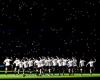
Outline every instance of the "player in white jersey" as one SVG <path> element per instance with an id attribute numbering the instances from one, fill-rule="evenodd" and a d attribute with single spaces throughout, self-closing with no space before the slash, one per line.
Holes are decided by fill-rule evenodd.
<path id="1" fill-rule="evenodd" d="M 3 63 L 5 64 L 5 72 L 7 75 L 8 68 L 10 67 L 10 63 L 12 60 L 7 57 L 4 61 Z"/>
<path id="2" fill-rule="evenodd" d="M 73 63 L 73 75 L 74 73 L 75 72 L 77 71 L 77 59 L 74 57 L 72 57 Z"/>
<path id="3" fill-rule="evenodd" d="M 22 76 L 25 76 L 25 71 L 29 70 L 28 69 L 28 62 L 26 58 L 23 62 L 23 73 L 24 75 Z"/>
<path id="4" fill-rule="evenodd" d="M 47 72 L 49 68 L 48 59 L 46 58 L 44 62 L 45 66 L 45 72 Z"/>
<path id="5" fill-rule="evenodd" d="M 55 70 L 57 70 L 57 59 L 56 58 L 52 58 L 53 68 L 53 75 L 55 75 L 54 72 L 55 74 Z"/>
<path id="6" fill-rule="evenodd" d="M 20 61 L 17 57 L 13 63 L 15 66 L 14 71 L 16 75 L 16 71 L 18 71 L 19 67 L 19 63 Z"/>
<path id="7" fill-rule="evenodd" d="M 80 59 L 79 64 L 79 66 L 81 74 L 82 76 L 82 74 L 85 69 L 85 63 L 86 61 L 82 59 Z"/>
<path id="8" fill-rule="evenodd" d="M 63 76 L 67 68 L 67 64 L 68 60 L 63 58 L 62 59 L 63 70 Z"/>
<path id="9" fill-rule="evenodd" d="M 41 77 L 42 71 L 41 67 L 41 63 L 40 59 L 36 59 L 34 63 L 36 65 L 37 69 L 36 68 L 37 75 L 40 75 Z M 39 72 L 39 73 L 38 74 L 38 72 Z"/>
<path id="10" fill-rule="evenodd" d="M 49 75 L 51 75 L 52 64 L 52 60 L 48 57 L 48 64 L 49 68 L 48 66 Z"/>
<path id="11" fill-rule="evenodd" d="M 19 74 L 22 69 L 23 73 L 24 75 L 23 66 L 23 60 L 20 60 L 18 66 L 19 66 L 18 73 Z"/>
<path id="12" fill-rule="evenodd" d="M 61 58 L 60 57 L 57 61 L 58 64 L 59 76 L 62 69 L 63 63 L 63 62 Z"/>
<path id="13" fill-rule="evenodd" d="M 41 74 L 44 74 L 44 72 L 45 60 L 43 56 L 41 59 L 40 57 L 41 69 Z"/>
<path id="14" fill-rule="evenodd" d="M 31 74 L 33 70 L 33 60 L 31 60 L 31 57 L 28 62 L 29 73 Z"/>
<path id="15" fill-rule="evenodd" d="M 92 60 L 91 58 L 90 61 L 87 63 L 86 68 L 88 64 L 90 68 L 90 73 L 92 76 L 92 72 L 93 72 L 95 68 L 94 69 L 94 64 L 96 61 L 96 59 Z"/>
<path id="16" fill-rule="evenodd" d="M 68 68 L 69 76 L 72 72 L 73 75 L 73 61 L 74 60 L 70 59 L 68 61 Z"/>

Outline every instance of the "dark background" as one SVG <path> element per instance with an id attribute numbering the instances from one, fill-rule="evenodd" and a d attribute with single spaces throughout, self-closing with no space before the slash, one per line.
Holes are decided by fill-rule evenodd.
<path id="1" fill-rule="evenodd" d="M 7 56 L 13 56 L 11 57 L 17 56 L 21 57 L 26 56 L 30 57 L 43 56 L 54 56 L 67 57 L 76 56 L 79 60 L 79 58 L 84 57 L 88 62 L 90 58 L 96 57 L 95 58 L 97 59 L 96 66 L 96 72 L 100 72 L 99 66 L 100 67 L 99 61 L 100 55 L 100 32 L 99 28 L 100 24 L 99 20 L 100 16 L 99 9 L 100 11 L 100 0 L 0 0 L 0 61 L 2 64 L 3 59 Z"/>

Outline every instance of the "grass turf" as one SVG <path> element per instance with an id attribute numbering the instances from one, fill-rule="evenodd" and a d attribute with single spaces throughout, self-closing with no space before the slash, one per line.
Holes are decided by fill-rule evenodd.
<path id="1" fill-rule="evenodd" d="M 92 77 L 91 75 L 87 73 L 88 74 L 83 74 L 81 77 L 81 74 L 76 74 L 69 76 L 69 74 L 62 75 L 62 73 L 60 77 L 59 74 L 51 75 L 46 74 L 41 76 L 37 76 L 36 74 L 25 74 L 25 77 L 23 77 L 23 74 L 18 74 L 20 75 L 16 74 L 17 75 L 13 74 L 6 74 L 8 75 L 4 74 L 0 74 L 0 79 L 23 79 L 28 78 L 26 79 L 31 78 L 31 79 L 34 78 L 32 79 L 41 78 L 86 78 L 90 77 L 88 78 L 93 77 L 100 77 L 100 73 L 99 75 L 98 73 L 92 74 Z"/>

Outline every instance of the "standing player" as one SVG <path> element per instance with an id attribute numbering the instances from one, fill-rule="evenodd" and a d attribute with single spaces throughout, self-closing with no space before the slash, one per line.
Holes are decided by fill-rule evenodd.
<path id="1" fill-rule="evenodd" d="M 46 58 L 44 62 L 45 65 L 44 68 L 45 66 L 44 71 L 47 72 L 49 68 L 49 66 L 48 59 Z"/>
<path id="2" fill-rule="evenodd" d="M 77 59 L 74 57 L 72 57 L 73 63 L 73 73 L 74 75 L 74 71 L 75 73 L 77 69 Z"/>
<path id="3" fill-rule="evenodd" d="M 67 64 L 68 60 L 63 58 L 62 59 L 63 70 L 63 76 L 67 68 Z"/>
<path id="4" fill-rule="evenodd" d="M 13 63 L 15 66 L 14 71 L 16 75 L 16 71 L 18 71 L 19 67 L 19 63 L 20 61 L 17 57 Z"/>
<path id="5" fill-rule="evenodd" d="M 70 59 L 68 61 L 68 68 L 69 76 L 72 74 L 70 73 L 74 74 L 73 71 L 74 73 L 73 68 L 73 61 L 74 60 Z"/>
<path id="6" fill-rule="evenodd" d="M 6 58 L 3 63 L 5 64 L 5 74 L 7 74 L 7 72 L 10 66 L 10 62 L 13 61 L 7 57 Z"/>
<path id="7" fill-rule="evenodd" d="M 53 76 L 55 72 L 56 69 L 57 71 L 57 59 L 56 58 L 52 58 L 53 68 Z"/>
<path id="8" fill-rule="evenodd" d="M 18 66 L 19 67 L 18 72 L 18 76 L 20 72 L 22 69 L 24 75 L 23 66 L 23 60 L 20 60 Z"/>
<path id="9" fill-rule="evenodd" d="M 33 70 L 33 60 L 30 58 L 28 62 L 29 72 L 31 74 Z"/>
<path id="10" fill-rule="evenodd" d="M 60 57 L 57 61 L 58 64 L 59 76 L 62 69 L 63 64 L 62 63 L 62 59 Z"/>
<path id="11" fill-rule="evenodd" d="M 86 68 L 88 64 L 90 68 L 90 73 L 92 76 L 92 72 L 93 72 L 95 68 L 94 69 L 94 64 L 96 61 L 96 59 L 92 60 L 91 58 L 90 61 L 87 63 Z"/>
<path id="12" fill-rule="evenodd" d="M 85 69 L 85 63 L 86 61 L 82 59 L 80 59 L 79 66 L 81 74 L 81 76 L 83 72 Z"/>
<path id="13" fill-rule="evenodd" d="M 45 57 L 43 55 L 41 59 L 40 58 L 41 66 L 42 74 L 46 74 L 44 73 L 45 69 L 44 71 L 45 67 L 44 68 L 45 64 Z"/>
<path id="14" fill-rule="evenodd" d="M 48 56 L 48 64 L 49 68 L 48 66 L 49 75 L 51 75 L 52 63 L 51 57 L 50 59 Z"/>
<path id="15" fill-rule="evenodd" d="M 39 76 L 41 76 L 42 72 L 41 67 L 41 63 L 40 58 L 38 59 L 36 59 L 34 63 L 36 65 L 36 69 L 37 75 L 41 75 Z M 38 71 L 40 73 L 38 74 Z"/>
<path id="16" fill-rule="evenodd" d="M 28 69 L 28 62 L 26 58 L 23 62 L 23 76 L 25 76 L 25 71 L 29 70 Z"/>

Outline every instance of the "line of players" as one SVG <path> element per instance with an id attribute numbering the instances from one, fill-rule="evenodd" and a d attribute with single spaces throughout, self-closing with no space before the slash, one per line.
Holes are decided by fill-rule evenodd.
<path id="1" fill-rule="evenodd" d="M 64 76 L 65 71 L 68 71 L 69 75 L 73 74 L 74 76 L 74 73 L 78 70 L 79 70 L 81 74 L 81 76 L 87 66 L 89 65 L 89 71 L 92 76 L 92 72 L 94 71 L 94 64 L 96 61 L 95 57 L 94 59 L 90 59 L 90 61 L 86 63 L 87 62 L 83 59 L 80 59 L 79 64 L 78 63 L 77 59 L 75 57 L 69 58 L 60 58 L 56 56 L 57 57 L 38 57 L 37 59 L 33 58 L 29 58 L 29 59 L 25 57 L 24 57 L 21 59 L 17 58 L 14 60 L 11 59 L 7 57 L 4 61 L 3 63 L 5 64 L 5 72 L 7 75 L 7 72 L 10 66 L 11 69 L 11 65 L 13 67 L 15 75 L 16 73 L 20 74 L 20 71 L 22 71 L 24 76 L 27 71 L 30 73 L 33 73 L 31 72 L 35 71 L 37 75 L 42 75 L 46 73 L 47 72 L 51 75 L 52 72 L 54 76 L 55 75 L 55 71 L 59 71 L 59 76 L 62 72 Z"/>

